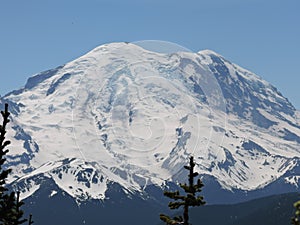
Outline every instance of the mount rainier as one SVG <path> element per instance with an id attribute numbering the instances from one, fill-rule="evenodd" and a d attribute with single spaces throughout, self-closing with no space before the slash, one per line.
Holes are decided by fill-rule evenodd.
<path id="1" fill-rule="evenodd" d="M 12 116 L 8 137 L 12 142 L 7 160 L 13 171 L 8 183 L 20 191 L 23 199 L 32 199 L 44 189 L 48 189 L 47 197 L 52 198 L 61 193 L 80 204 L 90 200 L 99 200 L 104 204 L 112 200 L 114 194 L 122 192 L 124 196 L 132 199 L 137 196 L 143 201 L 157 200 L 157 190 L 170 188 L 178 182 L 183 182 L 186 176 L 182 169 L 190 155 L 194 155 L 197 164 L 196 169 L 201 175 L 205 185 L 204 194 L 210 203 L 236 202 L 259 196 L 295 191 L 300 186 L 300 114 L 287 99 L 276 88 L 253 73 L 234 64 L 212 51 L 206 50 L 195 53 L 181 52 L 166 54 L 149 51 L 130 43 L 111 43 L 96 48 L 79 58 L 62 66 L 35 75 L 29 78 L 24 87 L 9 93 L 0 99 L 1 109 L 5 102 L 9 103 Z"/>

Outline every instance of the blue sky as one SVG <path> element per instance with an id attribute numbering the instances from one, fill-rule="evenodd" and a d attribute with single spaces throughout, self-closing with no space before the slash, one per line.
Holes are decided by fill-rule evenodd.
<path id="1" fill-rule="evenodd" d="M 16 0 L 0 0 L 0 94 L 3 95 L 9 91 L 20 87 L 24 85 L 28 77 L 36 73 L 59 66 L 80 56 L 97 46 L 105 43 L 122 41 L 159 40 L 174 42 L 194 51 L 206 49 L 214 50 L 231 61 L 254 72 L 273 84 L 300 110 L 299 90 L 300 78 L 299 66 L 300 62 L 300 0 L 198 0 L 130 0 L 126 1 L 108 0 L 59 0 L 28 0 L 24 1 Z"/>

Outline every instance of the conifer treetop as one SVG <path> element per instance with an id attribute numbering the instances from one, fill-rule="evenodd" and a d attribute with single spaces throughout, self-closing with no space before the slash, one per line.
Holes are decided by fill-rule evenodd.
<path id="1" fill-rule="evenodd" d="M 204 185 L 200 179 L 197 180 L 196 184 L 194 184 L 194 180 L 199 174 L 196 172 L 194 172 L 194 168 L 196 164 L 195 164 L 193 156 L 191 156 L 189 161 L 189 165 L 188 166 L 184 166 L 184 170 L 185 169 L 189 171 L 188 180 L 188 184 L 184 183 L 185 184 L 180 184 L 180 186 L 184 191 L 187 194 L 183 195 L 177 190 L 178 191 L 166 191 L 165 190 L 164 195 L 170 198 L 176 200 L 174 201 L 169 203 L 169 205 L 168 205 L 170 209 L 179 209 L 182 205 L 184 209 L 183 216 L 173 217 L 175 218 L 170 218 L 169 216 L 162 214 L 160 215 L 160 219 L 166 223 L 168 225 L 181 224 L 185 225 L 189 225 L 189 207 L 192 207 L 204 205 L 205 203 L 203 196 L 198 195 L 197 197 L 196 193 L 203 191 L 201 189 Z"/>

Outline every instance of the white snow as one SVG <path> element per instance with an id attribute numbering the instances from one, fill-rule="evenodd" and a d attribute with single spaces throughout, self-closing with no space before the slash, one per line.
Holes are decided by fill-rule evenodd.
<path id="1" fill-rule="evenodd" d="M 128 191 L 142 191 L 147 184 L 162 185 L 165 180 L 171 180 L 186 163 L 190 154 L 196 156 L 199 173 L 215 176 L 223 187 L 229 189 L 236 188 L 244 190 L 252 190 L 265 186 L 282 176 L 297 164 L 293 158 L 299 156 L 299 143 L 284 140 L 277 134 L 284 126 L 300 137 L 300 129 L 278 119 L 266 111 L 260 111 L 264 116 L 279 123 L 268 130 L 260 128 L 251 122 L 230 114 L 225 114 L 225 101 L 220 89 L 207 66 L 211 61 L 209 54 L 219 55 L 210 51 L 202 51 L 198 53 L 178 53 L 173 56 L 146 51 L 134 44 L 114 43 L 101 46 L 81 57 L 67 64 L 53 76 L 37 85 L 34 89 L 24 91 L 17 95 L 9 95 L 8 99 L 17 103 L 22 103 L 21 112 L 13 120 L 12 124 L 21 126 L 39 147 L 39 151 L 32 154 L 30 165 L 20 164 L 16 167 L 10 182 L 17 179 L 24 180 L 39 175 L 50 177 L 64 191 L 77 198 L 104 199 L 108 182 L 117 182 Z M 264 84 L 268 88 L 269 84 L 250 72 L 226 61 L 232 79 L 238 79 L 236 72 L 247 79 Z M 23 147 L 23 140 L 15 140 L 12 131 L 9 136 L 13 144 L 11 148 L 13 155 L 19 155 L 23 152 L 27 152 Z M 194 84 L 189 78 L 193 76 L 204 91 L 209 102 L 208 106 L 193 92 Z M 269 152 L 268 156 L 258 150 L 248 151 L 242 148 L 242 143 L 251 140 Z M 52 94 L 47 95 L 49 88 L 67 73 L 71 74 L 70 78 L 60 83 Z M 179 68 L 179 60 L 185 58 L 197 63 L 187 65 L 183 68 Z M 39 185 L 32 185 L 29 192 L 23 195 L 27 197 L 38 189 Z M 88 183 L 78 180 L 79 172 L 87 170 L 92 172 L 86 172 L 83 177 Z M 103 175 L 102 181 L 93 183 L 92 179 L 94 175 Z M 278 96 L 268 89 L 271 94 L 267 97 L 272 101 Z M 63 159 L 77 159 L 64 166 Z M 24 172 L 26 167 L 34 168 L 32 172 Z M 235 162 L 226 153 L 224 149 L 229 151 Z M 221 165 L 232 162 L 228 167 Z M 57 193 L 52 191 L 51 196 Z"/>
<path id="2" fill-rule="evenodd" d="M 299 187 L 300 176 L 289 176 L 291 177 L 287 177 L 285 178 L 286 182 L 290 183 L 291 184 L 297 186 L 295 187 Z"/>
<path id="3" fill-rule="evenodd" d="M 55 196 L 58 192 L 56 190 L 52 190 L 50 196 L 48 197 L 52 197 Z"/>

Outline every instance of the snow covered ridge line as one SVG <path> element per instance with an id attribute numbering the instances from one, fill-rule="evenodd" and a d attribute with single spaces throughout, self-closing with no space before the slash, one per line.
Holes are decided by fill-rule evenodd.
<path id="1" fill-rule="evenodd" d="M 100 46 L 81 57 L 58 68 L 44 72 L 30 78 L 24 88 L 10 93 L 1 99 L 0 103 L 9 101 L 13 115 L 9 136 L 13 144 L 8 160 L 14 167 L 14 173 L 10 181 L 21 188 L 27 196 L 38 190 L 43 180 L 52 180 L 61 189 L 75 198 L 88 199 L 104 199 L 109 183 L 116 183 L 129 193 L 141 193 L 150 185 L 163 186 L 167 180 L 171 182 L 181 181 L 185 176 L 181 170 L 192 153 L 195 157 L 198 172 L 214 178 L 223 188 L 233 190 L 255 190 L 260 189 L 280 180 L 284 180 L 286 185 L 299 185 L 299 180 L 291 177 L 299 175 L 300 135 L 299 114 L 288 100 L 273 86 L 252 73 L 230 62 L 223 57 L 211 51 L 191 52 L 174 52 L 164 54 L 146 50 L 134 44 L 113 43 Z"/>

